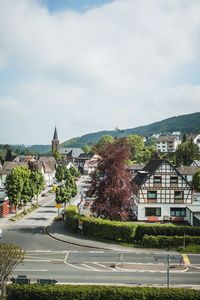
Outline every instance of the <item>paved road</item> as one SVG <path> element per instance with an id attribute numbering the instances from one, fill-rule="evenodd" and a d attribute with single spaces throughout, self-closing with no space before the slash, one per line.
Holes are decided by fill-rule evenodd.
<path id="1" fill-rule="evenodd" d="M 157 253 L 155 251 L 140 249 L 125 248 L 117 246 L 113 247 L 117 251 L 112 251 L 112 246 L 108 244 L 111 250 L 102 250 L 97 247 L 100 243 L 91 242 L 96 248 L 84 247 L 63 242 L 51 238 L 46 232 L 44 227 L 50 223 L 57 214 L 57 210 L 55 206 L 54 196 L 52 195 L 42 201 L 43 206 L 7 228 L 4 232 L 2 241 L 7 242 L 14 242 L 26 250 L 26 256 L 23 264 L 17 266 L 14 275 L 20 274 L 25 275 L 30 278 L 32 282 L 39 278 L 48 278 L 55 279 L 60 282 L 71 283 L 92 283 L 141 284 L 149 284 L 166 285 L 166 267 L 162 261 L 156 262 L 154 257 Z M 175 269 L 170 269 L 170 282 L 176 285 L 192 286 L 196 285 L 200 286 L 200 255 L 188 255 L 190 265 L 178 271 Z M 63 235 L 62 227 L 65 222 L 55 222 L 60 226 L 49 227 L 56 229 L 59 237 Z M 127 271 L 127 263 L 133 263 L 132 268 Z M 76 204 L 78 200 L 78 196 L 72 202 Z M 178 263 L 178 260 L 173 260 L 173 264 Z M 84 242 L 80 239 L 80 243 Z M 69 240 L 72 237 L 68 236 Z"/>

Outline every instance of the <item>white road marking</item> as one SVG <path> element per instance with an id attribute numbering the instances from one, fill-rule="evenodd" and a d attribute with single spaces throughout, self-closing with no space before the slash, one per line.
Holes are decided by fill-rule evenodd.
<path id="1" fill-rule="evenodd" d="M 83 264 L 80 265 L 86 266 L 85 267 L 90 269 L 94 271 L 99 271 L 99 270 L 90 266 Z"/>
<path id="2" fill-rule="evenodd" d="M 101 267 L 103 267 L 109 270 L 110 271 L 111 270 L 117 272 L 117 270 L 115 269 L 104 265 L 96 262 L 93 263 Z"/>
<path id="3" fill-rule="evenodd" d="M 29 269 L 15 269 L 15 271 L 20 272 L 18 271 L 31 272 L 46 272 L 49 270 L 45 269 L 31 269 L 33 270 Z"/>

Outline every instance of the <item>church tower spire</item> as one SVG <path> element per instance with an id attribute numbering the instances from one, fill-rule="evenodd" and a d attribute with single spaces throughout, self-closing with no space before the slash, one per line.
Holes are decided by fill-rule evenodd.
<path id="1" fill-rule="evenodd" d="M 56 126 L 55 127 L 54 134 L 52 142 L 52 152 L 57 151 L 58 151 L 59 147 L 59 143 L 57 131 Z"/>

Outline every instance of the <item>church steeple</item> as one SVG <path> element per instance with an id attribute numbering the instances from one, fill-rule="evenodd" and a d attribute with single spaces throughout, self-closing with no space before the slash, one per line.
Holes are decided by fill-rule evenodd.
<path id="1" fill-rule="evenodd" d="M 58 138 L 56 126 L 55 127 L 55 128 L 53 140 L 58 140 Z"/>
<path id="2" fill-rule="evenodd" d="M 59 143 L 57 131 L 56 126 L 55 127 L 54 134 L 52 142 L 52 152 L 57 151 L 58 151 L 59 147 Z"/>

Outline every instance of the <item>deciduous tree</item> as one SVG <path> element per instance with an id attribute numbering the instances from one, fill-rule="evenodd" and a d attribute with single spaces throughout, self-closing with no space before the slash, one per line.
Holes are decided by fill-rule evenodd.
<path id="1" fill-rule="evenodd" d="M 134 160 L 135 160 L 135 158 L 136 154 L 140 153 L 138 152 L 144 149 L 144 143 L 141 137 L 136 135 L 128 135 L 130 136 L 126 137 L 127 143 L 130 148 L 131 154 L 131 159 Z"/>
<path id="2" fill-rule="evenodd" d="M 97 147 L 101 150 L 104 150 L 105 149 L 104 146 L 106 143 L 113 143 L 115 139 L 114 138 L 113 136 L 109 135 L 105 135 L 101 136 L 101 137 L 97 143 Z"/>
<path id="3" fill-rule="evenodd" d="M 98 149 L 97 152 L 101 157 L 98 162 L 98 166 L 96 171 L 92 175 L 92 180 L 91 185 L 88 191 L 89 196 L 96 197 L 92 205 L 91 210 L 96 217 L 101 217 L 108 218 L 112 220 L 126 220 L 128 216 L 131 203 L 130 196 L 131 198 L 131 175 L 126 171 L 125 164 L 129 157 L 128 147 L 125 139 L 121 138 L 122 139 L 116 140 L 112 143 L 106 143 L 103 150 Z"/>
<path id="4" fill-rule="evenodd" d="M 82 149 L 83 149 L 83 150 L 86 154 L 90 152 L 91 150 L 91 149 L 88 145 L 84 145 Z"/>
<path id="5" fill-rule="evenodd" d="M 192 178 L 192 182 L 191 183 L 195 190 L 199 192 L 200 190 L 200 170 L 199 170 L 196 172 L 195 173 Z"/>
<path id="6" fill-rule="evenodd" d="M 194 160 L 199 160 L 200 158 L 200 152 L 198 146 L 199 145 L 193 144 L 195 143 L 191 140 L 189 141 L 188 141 L 181 143 L 176 151 L 175 156 L 175 160 L 177 165 L 187 165 L 189 166 L 192 162 Z"/>
<path id="7" fill-rule="evenodd" d="M 0 243 L 0 288 L 1 293 L 0 295 L 0 299 L 5 299 L 6 295 L 6 288 L 9 277 L 11 275 L 17 264 L 22 263 L 24 258 L 25 252 L 21 248 L 16 245 L 12 243 L 13 244 Z"/>

